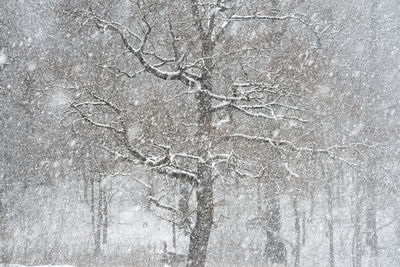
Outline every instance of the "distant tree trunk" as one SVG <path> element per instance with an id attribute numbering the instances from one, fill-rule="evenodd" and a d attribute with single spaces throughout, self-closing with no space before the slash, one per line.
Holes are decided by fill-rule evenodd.
<path id="1" fill-rule="evenodd" d="M 361 230 L 362 196 L 362 187 L 360 191 L 361 181 L 359 181 L 359 175 L 355 184 L 355 190 L 357 190 L 357 192 L 355 192 L 355 197 L 353 213 L 354 223 L 353 245 L 352 246 L 352 256 L 353 266 L 356 267 L 361 267 L 362 255 L 362 247 Z"/>
<path id="2" fill-rule="evenodd" d="M 376 180 L 376 175 L 373 170 L 376 168 L 376 163 L 372 159 L 368 159 L 368 168 L 371 168 L 367 175 L 366 190 L 367 203 L 366 212 L 366 244 L 369 248 L 370 252 L 370 256 L 374 259 L 374 264 L 377 265 L 378 249 L 378 239 L 376 225 L 377 208 L 376 205 L 376 189 L 377 185 Z M 378 20 L 377 16 L 378 8 L 378 0 L 371 0 L 370 10 L 369 51 L 369 62 L 368 78 L 369 90 L 365 105 L 371 105 L 371 101 L 374 101 L 374 92 L 377 86 L 376 67 L 377 69 L 377 48 L 378 38 L 377 40 Z M 369 121 L 369 132 L 374 130 L 373 121 Z M 369 113 L 368 120 L 372 120 Z M 370 134 L 375 135 L 372 131 Z M 368 110 L 369 112 L 373 112 L 372 110 Z"/>
<path id="3" fill-rule="evenodd" d="M 103 237 L 102 242 L 103 244 L 107 244 L 108 229 L 109 219 L 108 209 L 109 209 L 108 205 L 108 201 L 104 190 L 103 192 L 103 228 Z"/>
<path id="4" fill-rule="evenodd" d="M 176 227 L 181 225 L 182 220 L 181 218 L 177 218 L 176 214 L 174 214 L 171 224 L 172 228 L 172 246 L 175 252 L 176 250 Z M 176 195 L 178 195 L 178 200 L 179 198 L 178 205 L 179 211 L 180 211 L 182 215 L 184 211 L 181 206 L 181 198 L 180 187 L 180 183 L 178 183 L 174 185 L 174 191 L 178 194 L 174 194 L 173 197 L 175 202 L 176 200 Z"/>
<path id="5" fill-rule="evenodd" d="M 176 226 L 175 222 L 172 222 L 172 245 L 175 252 L 176 250 Z"/>
<path id="6" fill-rule="evenodd" d="M 83 177 L 84 189 L 84 200 L 87 204 L 89 203 L 88 198 L 88 181 L 87 177 Z"/>
<path id="7" fill-rule="evenodd" d="M 103 199 L 102 201 L 103 195 L 101 187 L 101 177 L 99 176 L 98 180 L 97 178 L 98 196 L 97 214 L 97 218 L 95 224 L 96 224 L 95 231 L 95 239 L 94 237 L 95 245 L 95 255 L 98 256 L 101 252 L 101 236 L 102 216 L 102 205 Z"/>
<path id="8" fill-rule="evenodd" d="M 361 234 L 361 215 L 360 217 L 361 209 L 357 209 L 355 213 L 355 219 L 353 239 L 353 266 L 356 267 L 361 267 L 362 253 Z"/>
<path id="9" fill-rule="evenodd" d="M 332 186 L 331 179 L 329 179 L 329 182 L 327 186 L 328 198 L 328 212 L 329 216 L 328 220 L 329 240 L 330 261 L 330 267 L 334 267 L 335 266 L 334 249 L 334 235 L 333 216 L 333 205 Z"/>
<path id="10" fill-rule="evenodd" d="M 370 250 L 370 255 L 374 260 L 377 265 L 378 250 L 377 245 L 378 241 L 376 225 L 376 183 L 374 178 L 370 178 L 369 184 L 368 182 L 367 187 L 368 204 L 366 212 L 366 243 Z"/>
<path id="11" fill-rule="evenodd" d="M 91 221 L 93 233 L 95 233 L 95 198 L 95 191 L 94 178 L 92 175 L 90 178 L 90 205 L 91 217 Z"/>
<path id="12" fill-rule="evenodd" d="M 267 189 L 266 196 L 267 202 L 265 215 L 266 219 L 267 240 L 265 250 L 265 256 L 271 264 L 287 264 L 287 255 L 285 246 L 280 236 L 281 222 L 281 215 L 280 208 L 279 193 L 275 183 L 270 181 L 267 185 Z"/>
<path id="13" fill-rule="evenodd" d="M 304 246 L 306 242 L 306 214 L 304 211 L 302 214 L 302 243 L 301 241 L 302 245 L 303 246 Z"/>
<path id="14" fill-rule="evenodd" d="M 395 234 L 397 239 L 396 246 L 399 252 L 400 250 L 400 218 L 399 220 L 400 216 L 400 212 L 398 208 L 397 210 L 396 208 L 395 215 L 397 219 L 395 223 Z M 397 205 L 398 207 L 400 203 L 398 202 L 397 201 Z"/>
<path id="15" fill-rule="evenodd" d="M 263 200 L 262 202 L 261 187 L 261 177 L 260 177 L 256 180 L 257 192 L 257 216 L 260 217 L 262 216 L 262 204 Z"/>
<path id="16" fill-rule="evenodd" d="M 189 234 L 190 232 L 191 221 L 190 220 L 189 215 L 190 210 L 189 209 L 190 187 L 190 185 L 184 181 L 182 181 L 179 185 L 179 197 L 178 204 L 179 210 L 181 214 L 180 218 L 178 218 L 179 222 L 179 226 L 183 229 L 185 235 Z M 174 227 L 176 226 L 174 223 Z"/>
<path id="17" fill-rule="evenodd" d="M 307 223 L 311 223 L 312 222 L 313 214 L 314 216 L 315 202 L 315 193 L 313 189 L 310 193 L 310 213 L 307 221 L 309 222 Z"/>
<path id="18" fill-rule="evenodd" d="M 333 214 L 333 184 L 332 180 L 333 178 L 331 174 L 327 173 L 327 167 L 322 161 L 321 164 L 321 171 L 323 180 L 327 183 L 325 187 L 327 195 L 328 217 L 329 215 L 327 222 L 328 226 L 329 240 L 329 261 L 330 267 L 334 267 L 335 263 L 334 254 L 334 235 Z"/>
<path id="19" fill-rule="evenodd" d="M 295 223 L 294 225 L 296 237 L 295 238 L 294 256 L 295 260 L 294 265 L 296 267 L 300 266 L 300 259 L 301 237 L 300 218 L 298 210 L 297 196 L 294 196 L 292 203 L 293 207 Z"/>

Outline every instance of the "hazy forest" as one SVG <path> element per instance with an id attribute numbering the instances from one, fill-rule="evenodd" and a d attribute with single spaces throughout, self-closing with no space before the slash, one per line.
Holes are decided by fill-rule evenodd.
<path id="1" fill-rule="evenodd" d="M 13 0 L 0 0 L 0 266 L 134 266 L 239 267 L 400 266 L 400 89 L 400 4 L 397 0 Z"/>

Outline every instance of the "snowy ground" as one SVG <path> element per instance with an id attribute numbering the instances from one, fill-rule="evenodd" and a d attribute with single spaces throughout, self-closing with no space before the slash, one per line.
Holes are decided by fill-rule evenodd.
<path id="1" fill-rule="evenodd" d="M 76 266 L 68 265 L 41 265 L 29 266 L 17 264 L 1 264 L 0 262 L 0 267 L 51 267 L 49 266 L 54 267 L 74 267 Z"/>

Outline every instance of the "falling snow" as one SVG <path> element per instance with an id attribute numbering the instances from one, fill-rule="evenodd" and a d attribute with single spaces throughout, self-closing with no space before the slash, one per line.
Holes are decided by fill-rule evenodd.
<path id="1" fill-rule="evenodd" d="M 147 266 L 203 267 L 208 266 L 295 266 L 400 266 L 400 181 L 400 132 L 400 56 L 400 6 L 396 0 L 375 0 L 299 1 L 295 0 L 249 1 L 234 0 L 70 1 L 25 1 L 1 0 L 0 10 L 0 267 Z"/>

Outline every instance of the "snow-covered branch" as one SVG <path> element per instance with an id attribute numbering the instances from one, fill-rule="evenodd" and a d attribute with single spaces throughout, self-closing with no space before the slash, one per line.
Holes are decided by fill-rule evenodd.
<path id="1" fill-rule="evenodd" d="M 120 129 L 111 125 L 112 124 L 106 124 L 98 122 L 91 118 L 92 115 L 87 114 L 79 108 L 79 104 L 71 103 L 71 105 L 70 105 L 73 109 L 77 111 L 77 112 L 83 120 L 94 126 L 101 128 L 107 129 L 111 130 L 116 133 L 121 134 L 125 132 L 123 129 Z"/>
<path id="2" fill-rule="evenodd" d="M 289 168 L 288 163 L 283 163 L 283 165 L 287 171 L 288 171 L 290 175 L 296 178 L 297 178 L 301 177 L 295 172 L 291 169 Z"/>
<path id="3" fill-rule="evenodd" d="M 150 73 L 156 77 L 165 80 L 178 80 L 185 84 L 191 84 L 195 81 L 201 79 L 201 77 L 193 73 L 191 73 L 182 69 L 179 69 L 175 71 L 167 71 L 159 69 L 156 65 L 152 65 L 145 57 L 145 55 L 149 55 L 154 57 L 161 62 L 160 66 L 169 63 L 177 63 L 178 66 L 179 64 L 175 61 L 179 59 L 165 59 L 157 55 L 153 52 L 148 52 L 144 50 L 151 33 L 152 29 L 151 25 L 148 22 L 144 16 L 142 20 L 146 25 L 147 29 L 142 39 L 135 34 L 134 35 L 133 31 L 119 23 L 103 18 L 92 12 L 89 12 L 90 19 L 96 21 L 97 23 L 101 23 L 104 29 L 109 29 L 119 34 L 121 38 L 123 44 L 129 53 L 132 53 L 138 60 L 144 68 L 146 72 Z M 130 35 L 135 37 L 136 40 L 140 40 L 139 48 L 136 49 L 131 43 L 126 33 Z M 118 72 L 128 77 L 136 77 L 136 75 L 130 75 L 127 71 Z M 114 70 L 118 70 L 118 68 L 113 67 Z"/>
<path id="4" fill-rule="evenodd" d="M 236 15 L 229 18 L 225 20 L 236 21 L 249 21 L 253 20 L 264 21 L 277 21 L 294 20 L 298 21 L 302 23 L 307 26 L 311 27 L 313 25 L 309 22 L 305 20 L 307 20 L 307 16 L 299 14 L 294 14 L 290 15 L 274 16 L 254 15 Z"/>
<path id="5" fill-rule="evenodd" d="M 317 153 L 326 154 L 330 156 L 335 158 L 334 153 L 336 151 L 344 150 L 349 149 L 354 149 L 358 147 L 365 147 L 370 148 L 378 146 L 376 145 L 370 145 L 362 143 L 352 143 L 345 145 L 341 144 L 341 145 L 336 144 L 325 148 L 303 147 L 297 146 L 291 141 L 275 139 L 266 137 L 254 136 L 242 134 L 233 134 L 226 137 L 229 139 L 239 139 L 264 143 L 266 143 L 278 149 L 289 152 L 300 152 Z"/>
<path id="6" fill-rule="evenodd" d="M 171 211 L 178 213 L 180 213 L 180 211 L 174 207 L 170 205 L 159 203 L 161 202 L 157 199 L 151 196 L 149 196 L 148 199 L 158 207 L 166 210 Z"/>

